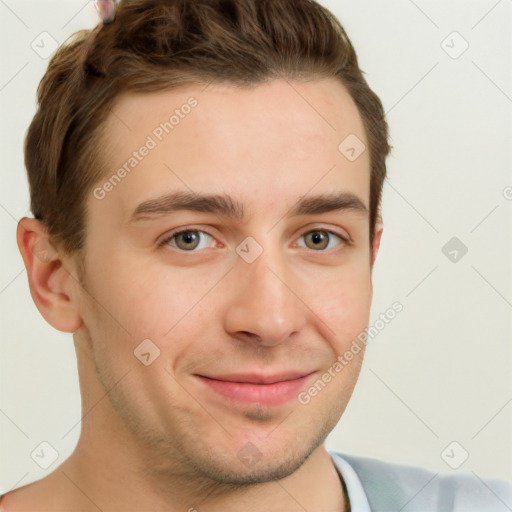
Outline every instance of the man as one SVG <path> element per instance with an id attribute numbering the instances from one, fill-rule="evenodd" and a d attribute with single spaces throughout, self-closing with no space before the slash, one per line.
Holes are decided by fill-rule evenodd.
<path id="1" fill-rule="evenodd" d="M 340 361 L 367 326 L 372 298 L 372 271 L 383 230 L 379 209 L 389 145 L 382 104 L 363 79 L 353 47 L 339 23 L 322 7 L 308 0 L 158 1 L 122 1 L 111 23 L 81 33 L 56 53 L 39 88 L 39 108 L 27 134 L 25 152 L 34 219 L 23 218 L 18 225 L 18 244 L 26 266 L 32 298 L 43 316 L 54 328 L 73 334 L 77 354 L 83 413 L 81 436 L 73 454 L 48 477 L 7 494 L 1 502 L 3 511 L 104 510 L 274 511 L 501 510 L 512 500 L 511 485 L 496 480 L 484 485 L 469 475 L 441 477 L 428 472 L 325 451 L 324 441 L 345 410 L 357 380 L 364 355 L 364 344 Z"/>

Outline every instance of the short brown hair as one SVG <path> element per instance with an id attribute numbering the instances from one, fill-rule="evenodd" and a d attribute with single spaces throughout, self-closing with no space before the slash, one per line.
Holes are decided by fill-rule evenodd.
<path id="1" fill-rule="evenodd" d="M 108 25 L 98 24 L 93 30 L 81 30 L 72 35 L 55 53 L 38 88 L 38 109 L 26 135 L 24 151 L 30 189 L 31 209 L 35 217 L 46 224 L 48 232 L 55 244 L 69 254 L 78 253 L 79 257 L 85 244 L 86 222 L 85 201 L 92 188 L 107 172 L 100 152 L 103 126 L 117 96 L 122 92 L 149 92 L 169 89 L 189 83 L 225 83 L 246 87 L 283 77 L 295 80 L 335 77 L 347 88 L 362 117 L 369 146 L 371 167 L 370 188 L 370 244 L 380 206 L 383 182 L 386 174 L 386 158 L 391 148 L 388 144 L 388 128 L 381 101 L 368 85 L 359 67 L 355 51 L 345 31 L 333 14 L 313 0 L 124 0 L 119 4 L 114 21 Z"/>

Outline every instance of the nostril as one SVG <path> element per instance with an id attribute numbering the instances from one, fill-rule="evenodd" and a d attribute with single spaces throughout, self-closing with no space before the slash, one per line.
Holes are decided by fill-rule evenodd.
<path id="1" fill-rule="evenodd" d="M 260 338 L 259 336 L 254 333 L 247 331 L 242 331 L 241 330 L 240 335 L 248 339 L 254 339 L 259 340 Z"/>

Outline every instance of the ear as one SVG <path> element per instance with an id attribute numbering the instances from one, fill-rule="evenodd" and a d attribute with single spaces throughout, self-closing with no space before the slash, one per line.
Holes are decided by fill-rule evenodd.
<path id="1" fill-rule="evenodd" d="M 375 227 L 372 247 L 371 264 L 371 268 L 372 270 L 374 265 L 380 246 L 380 244 L 383 231 L 383 222 L 381 217 L 379 216 L 376 221 Z"/>
<path id="2" fill-rule="evenodd" d="M 51 243 L 47 233 L 47 228 L 40 220 L 24 217 L 18 222 L 17 233 L 17 243 L 26 268 L 30 291 L 32 297 L 37 308 L 48 323 L 58 330 L 64 332 L 75 332 L 82 324 L 77 305 L 73 298 L 77 294 L 72 292 L 77 289 L 78 281 L 65 266 L 62 257 Z"/>

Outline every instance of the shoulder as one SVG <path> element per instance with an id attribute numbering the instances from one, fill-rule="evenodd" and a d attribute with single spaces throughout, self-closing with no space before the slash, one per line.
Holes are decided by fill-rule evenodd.
<path id="1" fill-rule="evenodd" d="M 339 457 L 351 466 L 359 478 L 366 494 L 372 511 L 380 512 L 400 510 L 404 512 L 422 511 L 443 512 L 504 512 L 512 510 L 512 482 L 503 480 L 482 478 L 474 473 L 456 472 L 449 474 L 434 473 L 422 468 L 385 462 L 375 459 L 350 455 L 331 451 L 334 460 Z"/>

